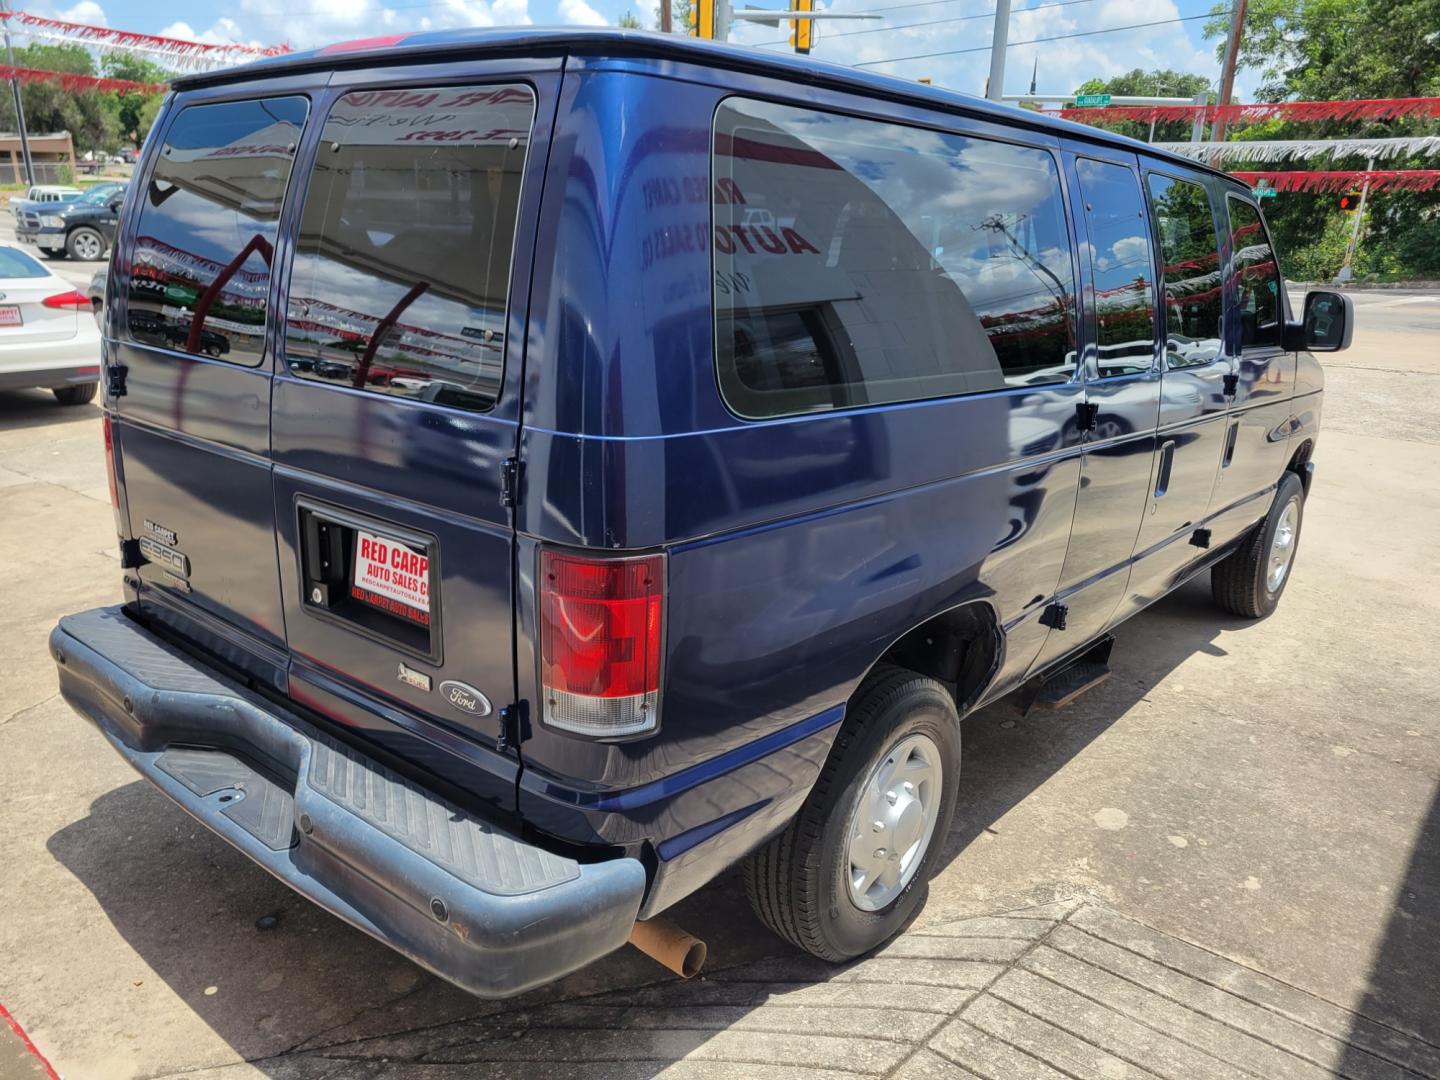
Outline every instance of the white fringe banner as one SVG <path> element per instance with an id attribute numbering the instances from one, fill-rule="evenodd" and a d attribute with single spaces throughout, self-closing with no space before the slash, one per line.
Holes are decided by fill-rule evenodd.
<path id="1" fill-rule="evenodd" d="M 1396 138 L 1308 140 L 1157 143 L 1153 146 L 1196 160 L 1209 161 L 1216 159 L 1263 163 L 1291 160 L 1307 160 L 1319 157 L 1371 157 L 1380 160 L 1417 155 L 1426 156 L 1440 154 L 1440 135 Z"/>

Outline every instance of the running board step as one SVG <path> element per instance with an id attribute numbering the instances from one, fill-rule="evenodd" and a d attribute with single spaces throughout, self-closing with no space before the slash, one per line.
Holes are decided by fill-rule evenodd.
<path id="1" fill-rule="evenodd" d="M 1081 660 L 1063 669 L 1045 680 L 1041 685 L 1033 701 L 1034 706 L 1056 709 L 1066 706 L 1084 693 L 1107 680 L 1112 673 L 1107 664 Z"/>

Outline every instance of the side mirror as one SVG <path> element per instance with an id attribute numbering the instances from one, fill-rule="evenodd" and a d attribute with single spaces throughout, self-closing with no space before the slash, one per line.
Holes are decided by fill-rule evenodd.
<path id="1" fill-rule="evenodd" d="M 123 205 L 125 194 L 121 193 L 112 197 L 107 204 L 108 208 L 112 211 L 118 212 Z"/>
<path id="2" fill-rule="evenodd" d="M 1352 342 L 1354 329 L 1354 307 L 1351 298 L 1343 294 L 1331 291 L 1318 290 L 1307 293 L 1304 304 L 1303 322 L 1286 325 L 1285 346 L 1288 351 L 1333 352 L 1347 349 Z"/>

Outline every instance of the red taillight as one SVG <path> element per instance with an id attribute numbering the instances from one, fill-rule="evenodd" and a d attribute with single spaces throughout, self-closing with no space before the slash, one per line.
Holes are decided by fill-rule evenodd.
<path id="1" fill-rule="evenodd" d="M 90 299 L 83 293 L 75 290 L 45 297 L 42 302 L 44 306 L 58 309 L 65 308 L 90 310 L 92 306 Z"/>
<path id="2" fill-rule="evenodd" d="M 545 722 L 559 728 L 600 738 L 640 734 L 655 727 L 660 681 L 664 560 L 660 554 L 634 558 L 595 559 L 548 551 L 541 556 L 540 629 Z"/>
<path id="3" fill-rule="evenodd" d="M 118 512 L 119 506 L 112 428 L 110 415 L 106 412 L 102 417 L 102 427 L 106 470 L 110 497 L 113 509 Z"/>

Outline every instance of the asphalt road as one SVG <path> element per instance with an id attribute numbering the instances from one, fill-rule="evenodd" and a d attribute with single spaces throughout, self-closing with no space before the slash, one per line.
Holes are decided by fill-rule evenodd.
<path id="1" fill-rule="evenodd" d="M 711 944 L 710 977 L 684 986 L 629 948 L 516 1003 L 473 1000 L 297 898 L 151 791 L 58 699 L 44 639 L 59 614 L 117 600 L 119 576 L 95 407 L 61 408 L 44 392 L 0 393 L 0 547 L 8 561 L 0 603 L 0 1001 L 65 1077 L 250 1076 L 722 1076 L 886 1074 L 933 1077 L 1440 1076 L 1440 679 L 1440 294 L 1359 293 L 1356 348 L 1329 361 L 1325 424 L 1294 577 L 1278 613 L 1253 625 L 1218 614 L 1200 579 L 1120 629 L 1111 680 L 1059 713 L 1022 715 L 1004 702 L 966 720 L 961 805 L 926 907 L 894 953 L 841 973 L 817 968 L 769 936 L 752 918 L 733 874 L 671 912 Z M 1109 987 L 1060 991 L 1068 963 L 1112 964 L 1098 950 L 1124 946 Z M 1260 1065 L 1259 1049 L 1224 1050 L 1236 1033 L 1302 1057 Z M 82 285 L 93 268 L 65 262 L 57 270 Z M 1076 970 L 1074 987 L 1089 986 L 1099 968 Z M 279 927 L 262 932 L 255 919 L 275 912 Z M 1142 983 L 1151 997 L 1121 999 Z"/>

